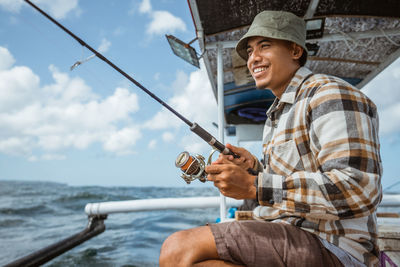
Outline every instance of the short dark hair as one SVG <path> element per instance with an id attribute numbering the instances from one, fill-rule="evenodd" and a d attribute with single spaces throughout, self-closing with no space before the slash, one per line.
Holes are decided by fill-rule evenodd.
<path id="1" fill-rule="evenodd" d="M 303 52 L 300 58 L 299 59 L 299 63 L 301 67 L 305 66 L 305 63 L 306 65 L 308 55 L 307 54 L 307 50 L 306 52 L 303 48 Z"/>
<path id="2" fill-rule="evenodd" d="M 308 55 L 306 50 L 303 47 L 303 52 L 301 56 L 298 60 L 299 64 L 301 67 L 305 66 L 305 63 L 306 65 Z M 297 44 L 293 42 L 292 41 L 284 40 L 283 40 L 288 46 L 288 47 L 292 47 L 293 44 Z"/>

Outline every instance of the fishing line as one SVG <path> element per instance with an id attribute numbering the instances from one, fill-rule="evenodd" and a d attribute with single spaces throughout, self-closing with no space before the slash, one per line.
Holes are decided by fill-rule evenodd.
<path id="1" fill-rule="evenodd" d="M 208 132 L 197 124 L 198 123 L 193 123 L 187 119 L 154 94 L 133 78 L 97 51 L 53 18 L 34 4 L 28 0 L 23 0 L 26 2 L 48 19 L 77 41 L 77 42 L 88 49 L 95 54 L 98 58 L 102 60 L 113 68 L 134 84 L 167 109 L 179 118 L 189 126 L 191 131 L 195 133 L 215 149 L 220 152 L 227 155 L 231 155 L 235 157 L 235 158 L 239 158 L 239 156 L 233 153 Z"/>
<path id="2" fill-rule="evenodd" d="M 34 24 L 32 22 L 25 19 L 24 16 L 19 16 L 19 20 L 20 19 L 27 25 L 37 32 L 38 35 L 42 38 L 46 40 L 50 43 L 56 48 L 64 54 L 69 56 L 71 58 L 76 58 L 76 55 L 71 53 L 71 51 L 69 50 L 64 49 L 62 45 L 57 41 L 48 37 L 48 34 L 47 34 Z M 101 79 L 97 74 L 93 72 L 88 68 L 84 68 L 80 70 L 88 73 L 91 81 L 98 85 L 98 87 L 102 87 L 103 85 L 107 83 Z M 90 60 L 89 58 L 84 59 L 83 46 L 82 49 L 82 57 L 81 64 Z M 75 65 L 78 61 L 74 64 Z M 90 56 L 91 57 L 94 55 Z"/>

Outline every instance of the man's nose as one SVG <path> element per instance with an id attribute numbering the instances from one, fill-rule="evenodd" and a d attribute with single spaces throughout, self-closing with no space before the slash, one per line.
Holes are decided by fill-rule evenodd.
<path id="1" fill-rule="evenodd" d="M 262 60 L 258 49 L 254 49 L 248 59 L 248 63 L 252 64 L 255 63 L 260 62 Z"/>

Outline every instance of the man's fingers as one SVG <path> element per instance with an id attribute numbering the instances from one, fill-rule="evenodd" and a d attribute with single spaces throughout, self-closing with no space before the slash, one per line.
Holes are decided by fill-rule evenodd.
<path id="1" fill-rule="evenodd" d="M 232 145 L 228 143 L 226 145 L 227 148 L 236 154 L 239 154 L 240 155 L 243 149 L 240 148 Z"/>
<path id="2" fill-rule="evenodd" d="M 233 152 L 241 157 L 233 160 L 234 163 L 241 166 L 246 169 L 251 168 L 254 166 L 254 158 L 250 152 L 245 149 L 240 147 L 236 147 L 230 144 L 225 145 Z"/>
<path id="3" fill-rule="evenodd" d="M 216 160 L 211 164 L 220 164 L 229 163 L 231 162 L 233 158 L 232 156 L 229 156 L 221 154 L 220 155 L 217 160 Z M 229 158 L 232 157 L 232 159 Z"/>
<path id="4" fill-rule="evenodd" d="M 218 174 L 222 172 L 223 168 L 223 166 L 221 165 L 207 165 L 205 169 L 206 173 L 211 174 Z"/>
<path id="5" fill-rule="evenodd" d="M 219 182 L 224 176 L 223 172 L 229 169 L 229 166 L 225 164 L 220 164 L 222 165 L 210 165 L 206 166 L 205 170 L 208 175 L 207 176 L 207 180 L 209 181 L 213 181 L 214 183 L 215 184 Z"/>

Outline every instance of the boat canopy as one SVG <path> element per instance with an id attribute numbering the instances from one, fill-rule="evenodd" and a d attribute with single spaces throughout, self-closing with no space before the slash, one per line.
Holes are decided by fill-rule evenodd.
<path id="1" fill-rule="evenodd" d="M 347 81 L 360 89 L 400 56 L 400 1 L 396 0 L 278 0 L 271 1 L 258 0 L 188 0 L 206 70 L 216 98 L 218 86 L 218 50 L 221 54 L 222 62 L 224 101 L 224 117 L 228 126 L 245 124 L 262 125 L 266 118 L 265 112 L 275 98 L 269 90 L 259 90 L 255 88 L 255 83 L 247 69 L 245 61 L 238 56 L 234 49 L 236 43 L 248 29 L 254 17 L 263 10 L 278 10 L 289 11 L 307 20 L 307 46 L 309 53 L 306 66 L 314 72 L 334 75 Z"/>

